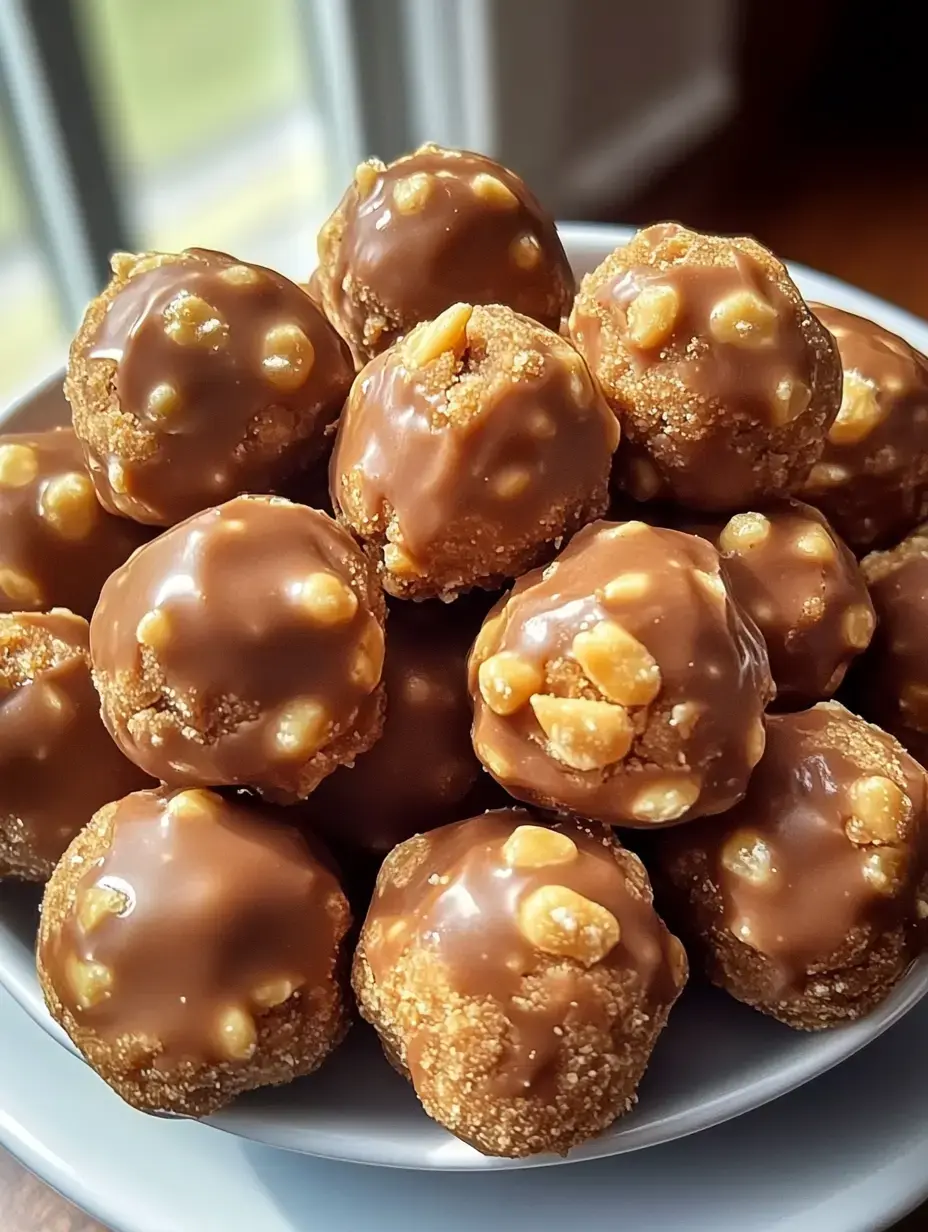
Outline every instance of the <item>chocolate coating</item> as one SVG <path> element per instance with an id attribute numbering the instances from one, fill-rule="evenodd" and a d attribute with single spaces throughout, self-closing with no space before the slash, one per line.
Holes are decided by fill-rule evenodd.
<path id="1" fill-rule="evenodd" d="M 96 1070 L 123 1099 L 141 1109 L 203 1116 L 253 1087 L 287 1082 L 316 1068 L 343 1036 L 350 1021 L 340 975 L 340 950 L 351 916 L 335 875 L 298 830 L 280 821 L 281 813 L 261 805 L 246 806 L 206 791 L 158 791 L 138 792 L 103 808 L 74 842 L 45 890 L 38 944 L 38 970 L 49 1009 Z"/>
<path id="2" fill-rule="evenodd" d="M 928 572 L 928 526 L 922 526 L 891 550 L 869 554 L 862 560 L 861 567 L 877 616 L 877 629 L 868 651 L 854 675 L 853 686 L 862 711 L 895 735 L 921 763 L 928 765 Z"/>
<path id="3" fill-rule="evenodd" d="M 0 615 L 0 875 L 41 882 L 47 879 L 73 837 L 104 803 L 153 783 L 117 749 L 100 719 L 98 699 L 91 678 L 87 621 L 60 608 L 47 614 Z"/>
<path id="4" fill-rule="evenodd" d="M 924 918 L 928 913 L 928 801 L 925 772 L 893 738 L 831 701 L 800 713 L 768 718 L 766 753 L 753 774 L 746 798 L 725 816 L 674 831 L 663 842 L 660 863 L 668 878 L 680 928 L 703 958 L 710 978 L 733 996 L 795 1028 L 820 1029 L 865 1015 L 889 993 L 925 942 Z"/>
<path id="5" fill-rule="evenodd" d="M 482 772 L 470 742 L 472 711 L 467 686 L 467 655 L 477 622 L 459 618 L 455 609 L 438 611 L 430 606 L 397 604 L 390 610 L 383 673 L 387 702 L 383 731 L 379 740 L 351 766 L 342 767 L 324 780 L 306 801 L 306 815 L 312 828 L 324 836 L 338 855 L 371 854 L 382 858 L 397 844 L 417 833 L 458 817 Z"/>
<path id="6" fill-rule="evenodd" d="M 72 429 L 63 427 L 34 433 L 3 434 L 0 438 L 0 612 L 39 611 L 64 606 L 89 620 L 105 579 L 148 537 L 142 528 L 106 513 L 97 500 L 79 442 Z"/>
<path id="7" fill-rule="evenodd" d="M 383 597 L 372 570 L 348 534 L 323 513 L 273 497 L 239 497 L 170 529 L 139 552 L 106 583 L 91 625 L 92 659 L 105 722 L 118 745 L 141 767 L 170 785 L 243 785 L 282 800 L 308 794 L 326 774 L 365 750 L 379 735 L 382 723 Z"/>
<path id="8" fill-rule="evenodd" d="M 489 772 L 516 798 L 616 825 L 653 827 L 722 811 L 740 799 L 764 745 L 763 711 L 773 692 L 763 640 L 729 593 L 716 549 L 698 537 L 634 522 L 597 523 L 582 530 L 551 566 L 523 577 L 489 615 L 470 655 L 469 680 L 475 708 L 474 747 Z"/>
<path id="9" fill-rule="evenodd" d="M 243 492 L 277 492 L 324 452 L 354 374 L 348 351 L 313 299 L 280 274 L 206 249 L 191 249 L 178 254 L 116 254 L 112 282 L 89 306 L 72 346 L 65 390 L 100 499 L 107 509 L 144 523 L 167 526 Z"/>
<path id="10" fill-rule="evenodd" d="M 765 506 L 763 512 L 748 512 L 712 522 L 684 521 L 683 528 L 708 538 L 720 551 L 733 595 L 764 635 L 779 706 L 795 708 L 829 698 L 841 683 L 851 661 L 867 647 L 876 624 L 865 582 L 854 557 L 817 510 L 795 500 Z"/>
<path id="11" fill-rule="evenodd" d="M 357 378 L 340 424 L 331 464 L 332 499 L 336 509 L 378 562 L 385 590 L 400 597 L 452 597 L 474 585 L 492 589 L 550 556 L 561 538 L 605 511 L 612 455 L 619 438 L 618 424 L 574 348 L 554 333 L 502 306 L 479 307 L 457 304 L 370 363 Z"/>
<path id="12" fill-rule="evenodd" d="M 800 491 L 803 498 L 819 507 L 851 546 L 860 551 L 892 544 L 928 515 L 928 360 L 901 338 L 866 319 L 832 307 L 813 304 L 814 313 L 835 338 L 844 370 L 841 409 L 830 429 L 822 456 Z"/>
<path id="13" fill-rule="evenodd" d="M 359 367 L 422 321 L 431 319 L 456 302 L 506 305 L 556 331 L 574 296 L 574 277 L 553 222 L 518 175 L 492 160 L 474 153 L 426 145 L 386 166 L 376 158 L 361 164 L 337 208 L 319 233 L 316 282 L 327 316 L 352 349 Z"/>
<path id="14" fill-rule="evenodd" d="M 840 401 L 841 367 L 834 341 L 807 307 L 781 262 L 754 240 L 702 235 L 670 223 L 647 227 L 584 278 L 570 317 L 570 333 L 623 423 L 626 445 L 617 460 L 617 478 L 637 500 L 671 499 L 684 506 L 709 511 L 736 511 L 771 496 L 785 495 L 803 481 L 819 457 Z"/>
<path id="15" fill-rule="evenodd" d="M 394 850 L 384 864 L 356 952 L 353 979 L 361 1013 L 379 1030 L 385 1049 L 410 1078 L 428 1115 L 486 1154 L 520 1157 L 548 1150 L 562 1153 L 601 1131 L 634 1104 L 635 1091 L 670 1010 L 687 978 L 686 955 L 653 910 L 650 885 L 640 860 L 609 837 L 568 819 L 548 828 L 523 809 L 503 809 L 415 837 Z"/>

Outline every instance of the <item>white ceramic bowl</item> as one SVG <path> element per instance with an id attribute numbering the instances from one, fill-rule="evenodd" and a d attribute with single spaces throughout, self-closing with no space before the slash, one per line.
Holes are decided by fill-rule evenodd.
<path id="1" fill-rule="evenodd" d="M 876 1012 L 857 1023 L 819 1034 L 795 1033 L 693 980 L 674 1010 L 641 1087 L 639 1107 L 597 1139 L 571 1153 L 570 1161 L 618 1154 L 672 1140 L 733 1118 L 788 1092 L 849 1057 L 899 1019 L 928 992 L 928 956 L 924 956 Z M 450 1169 L 499 1169 L 556 1163 L 551 1157 L 514 1161 L 486 1158 L 426 1118 L 409 1087 L 384 1060 L 372 1032 L 362 1024 L 320 1072 L 287 1087 L 251 1093 L 209 1120 L 216 1127 L 269 1145 L 334 1159 L 409 1168 Z M 73 1047 L 46 1012 L 35 976 L 32 953 L 39 895 L 35 887 L 0 882 L 0 982 L 41 1026 L 68 1048 Z M 928 352 L 928 326 L 905 312 L 828 277 L 796 267 L 792 272 L 807 298 L 826 302 L 872 318 Z M 60 372 L 7 414 L 4 425 L 7 429 L 47 426 L 67 420 Z M 629 233 L 619 228 L 565 223 L 560 230 L 578 274 L 593 267 Z"/>

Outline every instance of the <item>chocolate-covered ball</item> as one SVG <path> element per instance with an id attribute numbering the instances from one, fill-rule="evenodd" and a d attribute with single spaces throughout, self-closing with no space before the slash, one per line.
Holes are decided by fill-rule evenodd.
<path id="1" fill-rule="evenodd" d="M 46 887 L 37 948 L 38 972 L 49 1010 L 101 1077 L 127 1102 L 143 1110 L 202 1116 L 218 1109 L 246 1090 L 290 1081 L 317 1068 L 342 1038 L 349 1024 L 342 943 L 351 921 L 347 901 L 326 859 L 299 830 L 281 820 L 283 811 L 224 799 L 215 793 L 198 790 L 138 792 L 103 808 L 74 841 Z"/>
<path id="2" fill-rule="evenodd" d="M 829 698 L 840 685 L 852 660 L 868 646 L 876 623 L 867 588 L 855 558 L 818 511 L 797 501 L 784 501 L 753 511 L 736 514 L 729 521 L 684 522 L 685 528 L 710 539 L 720 551 L 733 595 L 764 635 L 779 706 L 794 708 Z"/>
<path id="3" fill-rule="evenodd" d="M 322 834 L 339 857 L 372 855 L 383 858 L 396 844 L 419 832 L 458 818 L 482 771 L 472 748 L 470 733 L 472 711 L 467 686 L 467 655 L 478 621 L 461 618 L 455 609 L 437 611 L 430 605 L 395 604 L 390 610 L 383 673 L 387 704 L 382 737 L 351 766 L 342 767 L 326 778 L 306 801 L 306 814 L 313 829 Z"/>
<path id="4" fill-rule="evenodd" d="M 822 456 L 801 488 L 802 497 L 819 507 L 849 544 L 860 552 L 894 543 L 928 514 L 928 359 L 902 339 L 865 318 L 831 307 L 813 304 L 814 313 L 836 340 L 843 367 L 843 396 L 837 417 L 830 428 Z"/>
<path id="5" fill-rule="evenodd" d="M 568 819 L 549 827 L 523 809 L 503 809 L 418 836 L 394 849 L 383 865 L 355 956 L 353 982 L 361 1012 L 378 1030 L 387 1055 L 408 1075 L 427 1114 L 485 1154 L 512 1157 L 568 1150 L 604 1130 L 634 1104 L 636 1090 L 656 1041 L 687 978 L 687 956 L 653 909 L 650 883 L 641 861 L 605 834 Z"/>
<path id="6" fill-rule="evenodd" d="M 360 164 L 338 207 L 319 232 L 317 284 L 327 316 L 352 349 L 359 367 L 421 322 L 432 319 L 454 303 L 503 304 L 556 330 L 569 309 L 574 290 L 573 274 L 553 222 L 518 176 L 488 157 L 429 144 L 387 166 L 375 158 Z"/>
<path id="7" fill-rule="evenodd" d="M 274 497 L 241 497 L 187 520 L 144 547 L 106 583 L 91 624 L 92 661 L 104 719 L 120 748 L 147 772 L 173 786 L 251 786 L 271 798 L 305 797 L 325 775 L 371 746 L 382 727 L 383 596 L 371 566 L 349 535 L 324 513 Z"/>
<path id="8" fill-rule="evenodd" d="M 61 608 L 46 614 L 0 614 L 0 875 L 45 882 L 73 837 L 102 805 L 131 791 L 152 785 L 151 780 L 121 753 L 108 734 L 100 718 L 98 698 L 91 678 L 87 621 Z"/>
<path id="9" fill-rule="evenodd" d="M 740 799 L 764 746 L 764 709 L 773 692 L 764 642 L 751 621 L 745 620 L 727 585 L 716 549 L 699 537 L 634 522 L 593 524 L 580 532 L 552 565 L 523 577 L 487 617 L 468 662 L 475 709 L 473 744 L 482 762 L 502 786 L 518 799 L 615 825 L 652 827 L 723 811 Z"/>
<path id="10" fill-rule="evenodd" d="M 877 631 L 852 680 L 856 699 L 863 713 L 894 734 L 919 761 L 928 766 L 928 526 L 922 526 L 891 550 L 872 553 L 862 560 L 861 567 L 877 615 Z"/>
<path id="11" fill-rule="evenodd" d="M 742 803 L 722 817 L 678 829 L 663 839 L 658 862 L 668 881 L 666 908 L 705 965 L 710 979 L 733 996 L 797 1029 L 820 1029 L 864 1016 L 888 994 L 925 943 L 924 921 L 928 913 L 928 801 L 925 772 L 893 738 L 831 701 L 800 713 L 769 717 L 765 752 Z"/>
<path id="12" fill-rule="evenodd" d="M 89 620 L 105 580 L 148 536 L 142 528 L 105 512 L 97 499 L 78 440 L 71 428 L 0 435 L 0 612 L 41 611 L 63 606 Z"/>
<path id="13" fill-rule="evenodd" d="M 325 451 L 354 374 L 348 351 L 317 305 L 304 291 L 279 273 L 201 248 L 175 254 L 116 254 L 111 282 L 89 306 L 72 346 L 65 389 L 100 499 L 107 509 L 144 523 L 167 526 L 243 492 L 278 492 Z"/>
<path id="14" fill-rule="evenodd" d="M 642 231 L 584 278 L 570 317 L 570 333 L 624 424 L 625 447 L 617 460 L 617 478 L 637 500 L 665 498 L 694 509 L 735 512 L 768 497 L 786 494 L 803 481 L 819 457 L 840 401 L 841 365 L 833 339 L 808 308 L 781 262 L 754 240 L 701 235 L 674 224 L 657 224 Z"/>
<path id="15" fill-rule="evenodd" d="M 358 376 L 341 420 L 331 464 L 332 497 L 337 511 L 379 564 L 384 588 L 402 598 L 450 597 L 475 586 L 493 588 L 550 557 L 562 538 L 605 511 L 612 456 L 619 439 L 618 423 L 573 347 L 554 333 L 505 307 L 456 304 L 371 362 Z"/>

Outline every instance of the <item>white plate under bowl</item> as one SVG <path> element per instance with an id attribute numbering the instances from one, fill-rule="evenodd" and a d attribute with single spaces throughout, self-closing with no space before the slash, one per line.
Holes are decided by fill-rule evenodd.
<path id="1" fill-rule="evenodd" d="M 928 955 L 916 964 L 886 1002 L 863 1021 L 822 1034 L 795 1033 L 693 980 L 673 1012 L 640 1090 L 639 1107 L 600 1137 L 571 1153 L 570 1161 L 620 1154 L 691 1134 L 747 1112 L 803 1084 L 849 1057 L 892 1025 L 928 992 Z M 242 1137 L 291 1150 L 338 1160 L 410 1168 L 462 1170 L 515 1168 L 560 1162 L 550 1157 L 513 1161 L 486 1158 L 426 1118 L 408 1085 L 384 1061 L 372 1032 L 357 1026 L 344 1045 L 319 1073 L 283 1088 L 253 1092 L 209 1120 L 211 1124 Z M 46 1013 L 35 977 L 32 955 L 38 898 L 35 888 L 0 882 L 0 982 L 37 1022 L 68 1048 L 72 1046 Z M 928 352 L 928 326 L 905 312 L 828 277 L 797 267 L 792 271 L 805 296 L 870 317 Z M 592 268 L 629 233 L 621 228 L 566 224 L 560 230 L 577 272 Z M 4 427 L 36 427 L 64 421 L 66 413 L 58 375 L 8 414 Z"/>

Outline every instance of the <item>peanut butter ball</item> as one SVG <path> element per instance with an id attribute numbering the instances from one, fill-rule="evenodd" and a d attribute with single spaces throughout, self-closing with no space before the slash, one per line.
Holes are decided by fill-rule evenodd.
<path id="1" fill-rule="evenodd" d="M 733 595 L 764 636 L 779 707 L 795 708 L 829 698 L 840 685 L 851 662 L 868 646 L 876 623 L 867 588 L 855 558 L 818 511 L 797 501 L 785 501 L 765 506 L 763 511 L 740 512 L 727 521 L 684 522 L 685 528 L 710 539 L 720 551 Z"/>
<path id="2" fill-rule="evenodd" d="M 301 288 L 275 272 L 202 248 L 174 254 L 115 254 L 111 282 L 89 306 L 72 346 L 65 390 L 100 500 L 108 510 L 144 523 L 167 526 L 243 492 L 278 492 L 325 451 L 354 374 L 349 354 L 317 304 Z"/>
<path id="3" fill-rule="evenodd" d="M 814 313 L 835 339 L 843 366 L 843 394 L 839 412 L 829 431 L 823 454 L 800 490 L 803 497 L 821 509 L 852 548 L 860 552 L 894 543 L 928 515 L 928 359 L 902 339 L 865 318 L 831 307 L 813 304 Z"/>
<path id="4" fill-rule="evenodd" d="M 376 158 L 360 164 L 338 207 L 319 232 L 316 284 L 328 318 L 349 345 L 360 367 L 422 321 L 431 320 L 457 301 L 479 304 L 504 304 L 556 331 L 574 296 L 574 277 L 553 222 L 521 179 L 500 164 L 482 155 L 428 144 L 386 166 Z"/>
<path id="5" fill-rule="evenodd" d="M 385 590 L 401 598 L 452 597 L 472 587 L 494 588 L 550 557 L 561 539 L 606 510 L 612 456 L 619 439 L 619 425 L 573 346 L 548 329 L 502 306 L 476 307 L 461 303 L 421 326 L 367 366 L 357 378 L 341 420 L 331 464 L 332 499 L 337 511 L 377 562 Z"/>
<path id="6" fill-rule="evenodd" d="M 44 431 L 0 435 L 0 612 L 42 611 L 61 606 L 89 619 L 104 581 L 148 536 L 142 528 L 105 512 L 97 499 L 78 439 L 70 427 Z"/>
<path id="7" fill-rule="evenodd" d="M 487 617 L 470 655 L 469 677 L 475 712 L 473 735 L 475 751 L 495 779 L 517 799 L 616 825 L 649 828 L 723 811 L 739 801 L 764 747 L 764 709 L 773 692 L 764 642 L 730 593 L 716 549 L 699 537 L 633 522 L 592 524 L 579 532 L 555 562 L 522 578 Z"/>
<path id="8" fill-rule="evenodd" d="M 724 816 L 673 831 L 663 841 L 658 863 L 667 877 L 667 907 L 695 955 L 703 959 L 709 978 L 736 998 L 796 1029 L 817 1030 L 864 1016 L 889 994 L 924 945 L 928 903 L 928 802 L 925 772 L 892 737 L 830 701 L 803 712 L 768 718 L 766 753 L 752 776 L 746 799 Z"/>
<path id="9" fill-rule="evenodd" d="M 307 795 L 325 775 L 367 749 L 381 733 L 384 602 L 372 568 L 349 535 L 324 513 L 274 497 L 241 497 L 187 520 L 144 547 L 106 582 L 91 625 L 91 652 L 104 721 L 125 754 L 152 775 L 173 786 L 251 786 L 270 798 L 290 799 Z"/>
<path id="10" fill-rule="evenodd" d="M 922 763 L 928 765 L 928 529 L 927 525 L 919 528 L 891 550 L 871 553 L 862 560 L 861 566 L 877 616 L 877 629 L 870 647 L 854 676 L 853 685 L 861 711 L 890 731 Z"/>
<path id="11" fill-rule="evenodd" d="M 321 834 L 346 865 L 355 854 L 384 857 L 395 845 L 418 832 L 460 817 L 482 771 L 473 751 L 470 735 L 472 712 L 467 686 L 467 656 L 478 622 L 461 617 L 456 608 L 435 610 L 438 605 L 394 604 L 390 611 L 383 672 L 387 703 L 382 737 L 352 765 L 340 768 L 322 782 L 306 802 L 306 815 L 312 828 Z"/>
<path id="12" fill-rule="evenodd" d="M 102 805 L 131 791 L 153 785 L 150 779 L 119 751 L 101 722 L 98 699 L 91 680 L 88 622 L 61 608 L 46 614 L 0 614 L 0 875 L 41 882 L 47 879 L 73 837 Z"/>
<path id="13" fill-rule="evenodd" d="M 325 858 L 298 829 L 281 820 L 284 811 L 228 800 L 206 790 L 142 791 L 105 806 L 75 839 L 46 887 L 37 948 L 38 973 L 49 1010 L 98 1073 L 125 1101 L 142 1110 L 204 1116 L 255 1087 L 286 1083 L 317 1068 L 343 1037 L 350 1021 L 343 980 L 342 943 L 351 921 L 347 902 Z"/>
<path id="14" fill-rule="evenodd" d="M 654 911 L 650 884 L 642 863 L 605 833 L 568 819 L 549 827 L 523 809 L 501 809 L 412 838 L 394 850 L 383 865 L 355 956 L 353 982 L 362 1015 L 376 1027 L 388 1056 L 409 1077 L 427 1114 L 484 1154 L 511 1157 L 566 1151 L 603 1131 L 631 1107 L 655 1043 L 688 976 L 686 953 Z"/>
<path id="15" fill-rule="evenodd" d="M 805 479 L 823 451 L 826 432 L 838 413 L 842 368 L 833 339 L 808 308 L 780 261 L 754 240 L 703 235 L 670 223 L 644 229 L 584 278 L 570 317 L 570 333 L 623 423 L 626 444 L 617 461 L 617 478 L 636 500 L 669 499 L 687 508 L 735 512 L 768 497 L 787 494 Z"/>

